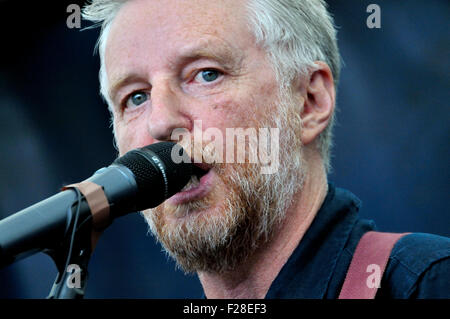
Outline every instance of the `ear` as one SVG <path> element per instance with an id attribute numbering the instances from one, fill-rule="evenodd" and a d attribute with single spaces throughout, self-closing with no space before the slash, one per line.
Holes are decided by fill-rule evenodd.
<path id="1" fill-rule="evenodd" d="M 304 146 L 316 140 L 319 135 L 327 126 L 334 111 L 335 101 L 335 90 L 332 72 L 326 63 L 319 61 L 315 62 L 318 66 L 303 83 L 302 91 L 305 99 L 303 109 L 301 116 L 302 120 L 302 142 Z"/>

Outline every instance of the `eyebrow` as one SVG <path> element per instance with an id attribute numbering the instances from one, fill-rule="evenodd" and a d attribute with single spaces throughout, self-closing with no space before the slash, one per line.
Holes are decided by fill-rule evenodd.
<path id="1" fill-rule="evenodd" d="M 215 60 L 224 65 L 225 68 L 231 69 L 242 63 L 243 58 L 243 54 L 239 54 L 237 49 L 233 50 L 230 46 L 220 43 L 216 43 L 212 41 L 205 40 L 195 45 L 189 45 L 181 49 L 179 54 L 177 56 L 177 60 L 175 64 L 182 64 L 194 60 L 203 58 L 208 59 Z"/>
<path id="2" fill-rule="evenodd" d="M 238 54 L 239 50 L 232 50 L 232 48 L 226 45 L 214 43 L 211 41 L 206 40 L 196 44 L 197 45 L 188 45 L 181 49 L 174 60 L 170 63 L 172 67 L 186 64 L 199 59 L 207 59 L 214 60 L 222 64 L 227 71 L 235 70 L 240 67 L 244 58 L 244 54 Z M 114 80 L 108 91 L 109 97 L 114 101 L 116 95 L 120 88 L 130 83 L 132 83 L 138 80 L 143 80 L 143 78 L 136 73 L 127 73 Z"/>
<path id="3" fill-rule="evenodd" d="M 108 88 L 108 94 L 111 99 L 112 99 L 113 103 L 117 94 L 120 89 L 121 88 L 126 85 L 134 82 L 138 80 L 143 80 L 142 76 L 137 75 L 139 74 L 133 73 L 129 73 L 131 74 L 126 74 L 121 76 L 116 80 L 114 80 L 113 85 Z"/>

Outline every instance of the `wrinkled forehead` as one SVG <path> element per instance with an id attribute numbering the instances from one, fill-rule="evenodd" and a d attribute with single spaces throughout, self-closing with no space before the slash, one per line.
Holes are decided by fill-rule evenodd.
<path id="1" fill-rule="evenodd" d="M 173 47 L 179 44 L 185 45 L 187 41 L 204 37 L 216 37 L 224 41 L 237 42 L 242 39 L 246 42 L 245 36 L 250 34 L 247 23 L 245 0 L 191 0 L 187 1 L 181 0 L 130 0 L 123 5 L 114 19 L 110 29 L 106 45 L 106 54 L 117 49 L 121 50 L 125 47 L 129 49 L 144 50 L 143 44 L 148 44 L 165 48 L 169 45 Z"/>

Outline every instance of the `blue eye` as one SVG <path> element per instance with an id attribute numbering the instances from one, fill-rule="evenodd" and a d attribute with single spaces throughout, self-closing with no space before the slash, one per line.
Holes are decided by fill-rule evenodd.
<path id="1" fill-rule="evenodd" d="M 148 100 L 148 94 L 144 92 L 135 92 L 129 96 L 126 102 L 126 106 L 129 107 L 137 107 L 139 106 Z"/>
<path id="2" fill-rule="evenodd" d="M 195 78 L 201 82 L 212 82 L 218 79 L 221 74 L 222 73 L 218 71 L 213 69 L 207 69 L 209 70 L 204 70 L 198 73 Z"/>

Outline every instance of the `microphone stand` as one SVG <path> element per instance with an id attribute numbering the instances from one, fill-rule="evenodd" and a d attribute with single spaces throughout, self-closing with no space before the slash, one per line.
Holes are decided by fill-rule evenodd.
<path id="1" fill-rule="evenodd" d="M 87 267 L 90 257 L 83 249 L 75 251 L 76 258 L 70 258 L 70 265 L 76 265 L 76 267 L 72 267 L 73 271 L 71 274 L 67 269 L 60 269 L 53 285 L 47 299 L 83 299 L 84 297 L 88 276 L 88 267 Z M 74 278 L 76 282 L 71 282 Z"/>
<path id="2" fill-rule="evenodd" d="M 47 299 L 83 299 L 88 279 L 88 265 L 92 251 L 91 245 L 92 235 L 92 219 L 90 215 L 82 219 L 77 218 L 77 209 L 78 203 L 75 203 L 69 210 L 71 220 L 69 229 L 73 230 L 67 232 L 66 237 L 60 246 L 54 249 L 44 251 L 53 259 L 58 270 L 58 274 L 52 287 Z"/>

